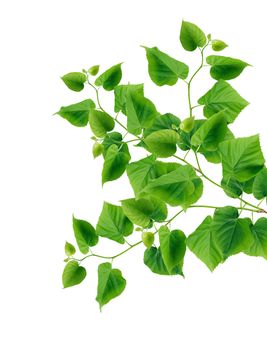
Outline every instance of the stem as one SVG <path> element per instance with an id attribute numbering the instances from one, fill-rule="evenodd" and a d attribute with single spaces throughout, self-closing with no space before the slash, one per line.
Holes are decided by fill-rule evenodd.
<path id="1" fill-rule="evenodd" d="M 219 206 L 203 205 L 192 205 L 188 208 L 205 208 L 218 209 L 223 208 L 223 206 Z M 261 211 L 259 208 L 258 210 L 254 209 L 247 208 L 243 206 L 241 207 L 236 207 L 237 210 L 244 210 L 257 213 L 261 213 Z"/>
<path id="2" fill-rule="evenodd" d="M 193 113 L 192 112 L 193 108 L 198 107 L 196 106 L 192 107 L 191 96 L 191 85 L 192 81 L 194 78 L 202 68 L 204 64 L 204 52 L 205 48 L 209 45 L 209 40 L 206 45 L 201 49 L 200 48 L 201 58 L 201 63 L 199 67 L 197 69 L 193 74 L 188 82 L 187 88 L 188 96 L 188 101 L 189 107 L 190 117 L 193 117 Z"/>

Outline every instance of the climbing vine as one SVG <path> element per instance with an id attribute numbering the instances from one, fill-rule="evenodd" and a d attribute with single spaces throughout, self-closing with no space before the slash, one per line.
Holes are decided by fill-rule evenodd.
<path id="1" fill-rule="evenodd" d="M 240 253 L 267 258 L 267 226 L 266 209 L 263 205 L 267 195 L 267 173 L 258 135 L 236 138 L 231 130 L 231 125 L 248 103 L 228 82 L 240 75 L 249 64 L 236 58 L 214 54 L 206 55 L 208 51 L 221 51 L 227 48 L 227 44 L 208 35 L 194 24 L 183 21 L 180 32 L 180 43 L 186 51 L 197 51 L 200 56 L 200 66 L 190 74 L 188 65 L 154 47 L 144 47 L 148 64 L 148 73 L 152 81 L 159 87 L 166 85 L 172 86 L 181 81 L 187 89 L 189 115 L 182 120 L 171 113 L 160 113 L 153 102 L 145 97 L 144 84 L 121 84 L 122 74 L 122 63 L 117 64 L 101 73 L 98 64 L 87 70 L 65 74 L 62 78 L 67 87 L 76 92 L 82 91 L 87 85 L 90 98 L 68 106 L 61 107 L 57 114 L 76 127 L 85 127 L 89 124 L 92 135 L 92 153 L 94 158 L 103 156 L 102 184 L 117 180 L 126 172 L 134 193 L 134 198 L 124 199 L 119 206 L 105 201 L 96 226 L 73 216 L 73 230 L 79 254 L 73 244 L 65 242 L 66 263 L 62 278 L 64 288 L 80 284 L 86 277 L 85 263 L 92 258 L 99 259 L 98 275 L 97 300 L 101 308 L 125 289 L 126 281 L 120 270 L 114 267 L 114 260 L 132 250 L 139 245 L 144 244 L 144 263 L 152 272 L 162 275 L 183 275 L 184 256 L 188 248 L 212 271 L 232 255 Z M 183 212 L 190 212 L 190 208 L 206 208 L 212 211 L 193 232 L 186 236 L 179 228 L 171 230 L 169 225 Z M 237 200 L 238 206 L 218 206 L 199 203 L 205 182 L 209 182 L 230 197 Z M 204 66 L 209 68 L 210 76 L 216 83 L 195 103 L 191 97 L 191 86 L 198 73 Z M 94 252 L 99 240 L 104 238 L 112 240 L 122 246 L 121 253 L 106 256 Z M 220 164 L 222 168 L 222 179 L 219 184 L 201 168 L 201 156 L 211 163 Z M 114 93 L 114 113 L 108 112 L 100 98 L 100 90 Z M 148 154 L 145 158 L 132 162 L 130 148 L 134 146 L 144 148 Z M 140 238 L 133 244 L 128 243 L 126 238 L 135 231 Z M 168 206 L 179 208 L 173 217 L 168 217 Z M 192 153 L 195 158 L 194 165 L 187 161 L 187 153 Z M 202 115 L 201 119 L 195 117 L 195 109 Z"/>

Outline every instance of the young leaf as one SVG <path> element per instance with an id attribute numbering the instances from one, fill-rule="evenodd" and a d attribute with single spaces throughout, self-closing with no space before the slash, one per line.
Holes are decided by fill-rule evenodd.
<path id="1" fill-rule="evenodd" d="M 144 141 L 149 151 L 157 156 L 162 158 L 166 158 L 171 156 L 176 153 L 177 147 L 177 143 L 179 139 L 179 135 L 176 131 L 172 130 L 168 130 L 167 129 L 163 130 L 159 130 L 152 133 L 145 138 Z"/>
<path id="2" fill-rule="evenodd" d="M 103 86 L 104 89 L 108 91 L 110 91 L 114 89 L 119 83 L 122 77 L 121 63 L 116 65 L 115 65 L 110 68 L 103 73 L 96 79 L 95 84 L 97 86 Z"/>
<path id="3" fill-rule="evenodd" d="M 121 271 L 117 269 L 112 269 L 112 264 L 108 263 L 103 263 L 99 265 L 98 270 L 98 283 L 96 300 L 99 303 L 100 309 L 110 301 L 120 295 L 124 290 L 126 286 L 126 281 L 122 275 Z"/>
<path id="4" fill-rule="evenodd" d="M 104 112 L 97 110 L 93 109 L 90 111 L 89 118 L 89 123 L 92 130 L 95 135 L 95 136 L 100 137 L 100 138 L 105 136 L 107 132 L 112 130 L 114 128 L 115 124 L 114 120 L 111 116 Z"/>
<path id="5" fill-rule="evenodd" d="M 263 167 L 265 162 L 261 149 L 258 135 L 254 135 L 254 136 L 239 138 L 226 141 L 222 142 L 219 147 L 222 157 L 222 161 L 223 171 L 224 177 L 232 177 L 242 182 L 250 179 L 256 175 Z"/>
<path id="6" fill-rule="evenodd" d="M 206 37 L 204 33 L 199 27 L 194 24 L 189 22 L 183 21 L 182 24 L 180 34 L 180 41 L 184 49 L 188 51 L 193 51 L 198 47 L 203 47 L 206 43 Z"/>
<path id="7" fill-rule="evenodd" d="M 121 207 L 110 204 L 111 203 L 104 202 L 103 208 L 96 227 L 96 232 L 98 236 L 102 236 L 115 241 L 122 244 L 125 242 L 124 237 L 130 235 L 133 231 L 133 225 L 129 219 L 124 214 Z"/>
<path id="8" fill-rule="evenodd" d="M 143 232 L 142 233 L 142 240 L 144 245 L 148 248 L 149 248 L 153 245 L 155 238 L 155 237 L 154 233 L 145 231 Z"/>
<path id="9" fill-rule="evenodd" d="M 161 226 L 159 230 L 159 238 L 162 257 L 165 265 L 169 273 L 173 271 L 175 267 L 179 266 L 182 271 L 184 257 L 186 249 L 185 238 L 186 238 L 183 232 L 179 230 L 170 231 L 167 226 Z"/>
<path id="10" fill-rule="evenodd" d="M 174 267 L 172 271 L 169 272 L 163 260 L 162 254 L 160 248 L 152 247 L 147 249 L 146 248 L 144 255 L 144 264 L 149 267 L 150 270 L 154 273 L 161 275 L 176 275 L 178 274 L 183 276 L 182 268 L 178 265 Z"/>
<path id="11" fill-rule="evenodd" d="M 216 245 L 214 240 L 213 233 L 211 229 L 212 217 L 208 215 L 204 220 L 192 234 L 188 236 L 186 242 L 189 249 L 212 271 L 216 268 L 219 263 L 223 261 L 221 254 Z"/>
<path id="12" fill-rule="evenodd" d="M 225 117 L 225 113 L 226 112 L 222 111 L 215 114 L 211 117 L 196 131 L 191 139 L 191 144 L 197 147 L 202 146 L 205 150 L 212 151 L 217 150 L 219 143 L 223 141 L 225 137 L 227 130 L 227 122 Z"/>
<path id="13" fill-rule="evenodd" d="M 91 110 L 95 108 L 95 103 L 90 99 L 88 99 L 81 102 L 70 105 L 61 107 L 59 111 L 54 114 L 56 114 L 60 115 L 60 116 L 68 121 L 73 125 L 79 127 L 83 127 L 87 125 L 88 124 L 89 114 Z"/>
<path id="14" fill-rule="evenodd" d="M 131 92 L 134 93 L 141 95 L 139 96 L 144 96 L 144 84 L 137 84 L 135 85 L 129 84 L 125 85 L 119 85 L 114 88 L 115 102 L 114 111 L 117 113 L 121 111 L 122 111 L 122 113 L 126 115 L 127 114 L 126 109 L 126 100 L 127 94 Z"/>
<path id="15" fill-rule="evenodd" d="M 265 168 L 264 167 L 256 176 L 253 185 L 253 194 L 255 198 L 260 200 L 267 196 L 267 169 Z"/>
<path id="16" fill-rule="evenodd" d="M 96 158 L 102 154 L 104 150 L 104 146 L 101 144 L 97 142 L 95 142 L 92 149 L 93 157 Z"/>
<path id="17" fill-rule="evenodd" d="M 211 55 L 206 58 L 206 60 L 207 64 L 211 65 L 210 73 L 211 77 L 217 80 L 228 80 L 233 79 L 239 76 L 242 72 L 249 64 L 241 60 L 233 58 L 222 56 Z"/>
<path id="18" fill-rule="evenodd" d="M 109 181 L 113 181 L 119 178 L 124 172 L 126 168 L 126 167 L 130 160 L 130 156 L 129 153 L 125 152 L 124 149 L 119 149 L 117 145 L 113 143 L 108 149 L 105 155 L 105 159 L 102 172 L 102 185 L 107 182 Z"/>
<path id="19" fill-rule="evenodd" d="M 208 118 L 221 110 L 225 110 L 225 113 L 228 123 L 232 123 L 236 118 L 239 114 L 249 103 L 238 94 L 237 91 L 232 88 L 230 84 L 222 80 L 216 83 L 207 93 L 198 100 L 199 105 L 204 105 L 204 115 Z"/>
<path id="20" fill-rule="evenodd" d="M 128 91 L 126 98 L 126 106 L 127 124 L 127 128 L 129 132 L 135 135 L 141 134 L 142 128 L 146 128 L 152 125 L 154 120 L 159 113 L 157 112 L 156 108 L 152 102 L 148 99 L 141 95 L 138 91 L 134 90 L 135 91 Z"/>
<path id="21" fill-rule="evenodd" d="M 254 239 L 252 245 L 248 247 L 249 248 L 244 251 L 247 255 L 255 256 L 259 256 L 264 258 L 267 259 L 267 219 L 264 217 L 258 219 L 256 223 L 253 225 L 251 225 L 251 229 L 253 236 Z"/>
<path id="22" fill-rule="evenodd" d="M 246 218 L 239 219 L 238 209 L 228 206 L 222 208 L 216 209 L 211 225 L 211 229 L 215 243 L 218 249 L 224 260 L 226 260 L 230 256 L 242 252 L 250 247 L 253 242 L 253 238 L 250 227 L 251 223 L 250 219 Z"/>
<path id="23" fill-rule="evenodd" d="M 176 127 L 179 128 L 180 124 L 180 119 L 174 115 L 170 113 L 167 113 L 163 115 L 158 115 L 154 120 L 153 125 L 152 123 L 151 127 L 145 129 L 143 134 L 145 138 L 146 137 L 153 133 L 153 132 L 163 130 L 173 130 L 175 126 Z"/>
<path id="24" fill-rule="evenodd" d="M 78 246 L 81 253 L 86 254 L 89 252 L 89 247 L 91 246 L 95 246 L 98 242 L 98 236 L 97 236 L 94 228 L 89 222 L 82 220 L 76 219 L 73 215 L 73 228 L 76 241 Z"/>
<path id="25" fill-rule="evenodd" d="M 144 198 L 138 199 L 130 198 L 132 199 L 121 200 L 123 213 L 129 218 L 130 221 L 139 226 L 146 228 L 152 227 L 153 220 L 158 221 L 156 222 L 161 222 L 165 220 L 167 216 L 167 207 L 165 203 L 157 199 L 149 198 Z"/>
<path id="26" fill-rule="evenodd" d="M 151 80 L 157 85 L 160 86 L 167 85 L 171 86 L 177 83 L 178 78 L 185 79 L 188 77 L 189 67 L 185 64 L 171 57 L 165 53 L 161 51 L 156 47 L 150 48 L 144 47 L 146 51 L 146 54 L 148 62 L 148 69 Z"/>
<path id="27" fill-rule="evenodd" d="M 75 254 L 76 250 L 74 246 L 71 243 L 67 242 L 65 244 L 65 254 L 69 257 Z"/>
<path id="28" fill-rule="evenodd" d="M 224 42 L 221 40 L 214 39 L 213 41 L 212 39 L 211 46 L 212 44 L 212 49 L 215 51 L 221 51 L 227 47 L 229 46 Z"/>
<path id="29" fill-rule="evenodd" d="M 78 92 L 84 89 L 84 83 L 85 83 L 87 79 L 85 74 L 84 73 L 76 72 L 71 72 L 61 77 L 61 78 L 68 88 L 74 91 Z"/>
<path id="30" fill-rule="evenodd" d="M 197 201 L 201 197 L 203 189 L 203 183 L 200 177 L 198 177 L 192 167 L 188 165 L 184 166 L 180 166 L 178 169 L 151 181 L 148 184 L 144 189 L 144 193 L 147 193 L 156 197 L 162 200 L 172 206 L 176 206 L 180 205 L 184 208 L 186 208 Z"/>
<path id="31" fill-rule="evenodd" d="M 100 66 L 99 65 L 95 65 L 93 66 L 88 69 L 88 73 L 92 76 L 94 76 L 98 74 Z"/>
<path id="32" fill-rule="evenodd" d="M 76 261 L 71 261 L 66 264 L 66 265 L 64 269 L 62 277 L 62 281 L 64 288 L 67 288 L 76 285 L 80 284 L 85 278 L 86 276 L 86 269 L 83 267 L 79 266 L 78 262 Z"/>

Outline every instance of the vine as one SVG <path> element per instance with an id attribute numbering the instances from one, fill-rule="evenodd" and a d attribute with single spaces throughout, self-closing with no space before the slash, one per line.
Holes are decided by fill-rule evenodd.
<path id="1" fill-rule="evenodd" d="M 104 202 L 96 227 L 87 221 L 73 217 L 73 229 L 76 242 L 82 257 L 76 257 L 76 247 L 67 241 L 65 245 L 66 263 L 62 277 L 63 284 L 65 288 L 80 284 L 86 277 L 86 269 L 82 264 L 91 257 L 106 260 L 98 266 L 98 277 L 97 300 L 101 308 L 124 291 L 127 282 L 119 269 L 113 267 L 113 261 L 144 243 L 144 263 L 152 272 L 162 275 L 183 275 L 184 256 L 188 248 L 212 271 L 232 255 L 240 253 L 267 258 L 267 207 L 262 207 L 267 195 L 267 173 L 258 135 L 236 138 L 229 128 L 248 103 L 228 82 L 240 75 L 249 64 L 241 60 L 227 56 L 213 55 L 205 56 L 206 50 L 221 51 L 227 48 L 227 44 L 204 33 L 199 27 L 192 23 L 183 21 L 180 32 L 180 41 L 183 48 L 188 51 L 200 50 L 200 65 L 189 78 L 189 66 L 161 51 L 156 47 L 144 47 L 148 63 L 148 72 L 151 79 L 157 86 L 173 86 L 179 81 L 184 81 L 187 85 L 189 117 L 182 120 L 170 113 L 160 114 L 152 101 L 145 97 L 143 84 L 121 84 L 122 74 L 122 64 L 116 64 L 99 75 L 99 66 L 94 66 L 81 72 L 71 72 L 61 78 L 69 89 L 76 92 L 82 91 L 87 84 L 93 94 L 91 98 L 62 108 L 56 113 L 76 127 L 85 127 L 89 124 L 94 142 L 92 150 L 94 158 L 102 156 L 104 160 L 102 172 L 102 184 L 119 179 L 126 172 L 136 197 L 122 200 L 120 206 Z M 179 229 L 171 230 L 169 225 L 182 213 L 192 208 L 205 208 L 214 211 L 213 215 L 208 215 L 196 229 L 187 236 Z M 206 204 L 197 204 L 202 195 L 205 181 L 219 188 L 229 197 L 238 201 L 238 206 L 221 206 Z M 192 83 L 204 66 L 210 67 L 210 76 L 216 81 L 209 91 L 199 98 L 196 105 L 192 105 L 191 90 Z M 127 244 L 119 253 L 108 256 L 94 253 L 92 247 L 96 246 L 100 238 L 110 239 L 122 245 Z M 199 155 L 211 163 L 222 165 L 222 180 L 219 184 L 203 171 Z M 104 108 L 100 98 L 100 89 L 114 92 L 114 117 Z M 131 163 L 130 145 L 144 148 L 150 155 Z M 132 245 L 125 239 L 135 231 L 142 236 Z M 168 206 L 180 207 L 175 215 L 168 219 Z M 194 109 L 203 107 L 203 117 L 197 119 L 194 115 Z M 258 205 L 244 198 L 244 193 L 259 200 Z M 195 164 L 191 164 L 186 158 L 191 151 L 195 157 Z M 116 125 L 124 131 L 124 135 L 114 129 Z M 176 161 L 163 162 L 162 158 L 170 158 Z M 125 117 L 126 124 L 119 119 L 122 113 Z M 258 220 L 254 222 L 254 214 L 260 214 Z M 251 213 L 251 217 L 241 216 L 246 213 Z M 154 241 L 157 235 L 159 244 Z M 93 83 L 93 78 L 98 75 Z"/>

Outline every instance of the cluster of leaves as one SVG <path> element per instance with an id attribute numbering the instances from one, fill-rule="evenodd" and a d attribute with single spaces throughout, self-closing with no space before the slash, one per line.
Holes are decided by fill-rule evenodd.
<path id="1" fill-rule="evenodd" d="M 98 267 L 98 286 L 96 299 L 101 307 L 120 294 L 125 290 L 126 282 L 120 270 L 113 268 L 113 260 L 141 243 L 145 244 L 144 263 L 152 272 L 162 275 L 183 275 L 183 264 L 187 247 L 211 270 L 234 254 L 240 253 L 267 258 L 267 225 L 266 210 L 245 200 L 242 193 L 251 194 L 262 202 L 267 197 L 267 173 L 258 135 L 236 138 L 230 130 L 230 126 L 249 103 L 227 82 L 239 76 L 249 64 L 239 59 L 218 55 L 203 56 L 207 47 L 219 52 L 228 46 L 222 41 L 213 39 L 194 24 L 183 21 L 180 33 L 180 41 L 184 49 L 188 51 L 200 50 L 201 64 L 188 80 L 189 67 L 155 47 L 144 47 L 148 63 L 148 72 L 151 79 L 157 86 L 174 86 L 179 80 L 187 85 L 188 95 L 189 115 L 182 119 L 170 113 L 160 113 L 152 101 L 145 97 L 143 84 L 120 84 L 122 77 L 122 63 L 116 64 L 99 75 L 99 66 L 94 66 L 89 69 L 64 75 L 62 79 L 69 89 L 78 92 L 84 89 L 86 83 L 95 94 L 95 100 L 89 99 L 67 106 L 61 107 L 57 114 L 75 126 L 82 127 L 89 125 L 93 135 L 93 157 L 102 156 L 104 160 L 102 174 L 102 184 L 119 178 L 126 172 L 134 193 L 134 198 L 122 200 L 120 206 L 105 202 L 101 214 L 95 227 L 86 221 L 73 217 L 73 228 L 77 246 L 84 257 L 79 259 L 75 257 L 76 249 L 71 243 L 66 242 L 65 251 L 67 256 L 63 276 L 64 288 L 80 284 L 86 278 L 86 269 L 81 265 L 88 256 L 106 260 Z M 179 229 L 170 230 L 169 225 L 180 213 L 192 207 L 205 207 L 214 209 L 214 214 L 207 216 L 194 232 L 187 236 Z M 203 180 L 208 181 L 225 191 L 226 196 L 239 199 L 242 204 L 238 207 L 227 206 L 223 207 L 194 204 L 201 198 L 203 190 Z M 190 92 L 192 80 L 204 66 L 210 66 L 210 76 L 216 81 L 209 91 L 199 98 L 197 106 L 192 106 Z M 129 246 L 116 255 L 104 256 L 93 253 L 91 248 L 96 246 L 101 237 Z M 203 155 L 209 163 L 222 164 L 222 182 L 218 184 L 207 176 L 200 167 L 199 154 Z M 101 104 L 99 94 L 100 89 L 113 92 L 115 117 L 105 111 Z M 132 163 L 129 142 L 150 152 L 148 156 Z M 126 238 L 135 231 L 140 232 L 142 238 L 134 244 L 127 243 Z M 189 163 L 186 159 L 187 152 L 195 153 L 197 166 Z M 181 207 L 175 216 L 168 218 L 168 206 Z M 251 217 L 242 217 L 244 212 L 262 214 L 256 222 Z M 196 118 L 192 112 L 197 108 L 203 107 L 203 118 Z M 126 131 L 126 136 L 114 130 L 116 124 L 120 130 Z M 171 157 L 175 160 L 166 162 L 158 159 Z M 123 113 L 126 125 L 117 118 Z M 178 151 L 186 153 L 184 157 L 179 156 Z M 90 80 L 98 74 L 94 83 Z M 128 139 L 130 134 L 134 135 L 134 139 Z M 158 244 L 154 243 L 157 234 Z M 151 227 L 156 227 L 154 233 Z"/>

